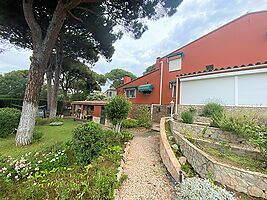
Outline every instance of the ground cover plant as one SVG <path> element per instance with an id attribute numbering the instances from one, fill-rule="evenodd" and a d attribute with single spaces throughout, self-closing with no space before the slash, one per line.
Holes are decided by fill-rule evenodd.
<path id="1" fill-rule="evenodd" d="M 233 194 L 225 189 L 218 186 L 217 186 L 213 183 L 207 179 L 203 179 L 195 177 L 191 177 L 193 178 L 188 178 L 184 180 L 184 181 L 180 186 L 180 194 L 177 195 L 176 199 L 189 200 L 194 200 L 192 199 L 199 200 L 212 200 L 216 199 L 225 200 L 233 200 L 235 199 Z"/>
<path id="2" fill-rule="evenodd" d="M 80 125 L 74 129 L 72 139 L 67 142 L 55 145 L 48 149 L 35 152 L 29 152 L 17 158 L 8 157 L 1 159 L 0 166 L 0 198 L 15 199 L 113 199 L 114 195 L 114 189 L 119 186 L 119 180 L 117 180 L 117 169 L 120 164 L 123 150 L 127 141 L 132 138 L 131 134 L 127 132 L 115 133 L 109 130 L 103 130 L 100 125 L 90 122 Z M 94 142 L 99 139 L 102 141 L 98 143 Z M 63 128 L 62 127 L 52 127 L 54 128 Z M 85 149 L 86 152 L 82 153 Z"/>

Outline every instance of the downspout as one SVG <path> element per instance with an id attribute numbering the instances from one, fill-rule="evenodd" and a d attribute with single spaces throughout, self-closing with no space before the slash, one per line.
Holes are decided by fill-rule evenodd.
<path id="1" fill-rule="evenodd" d="M 163 81 L 163 61 L 159 62 L 161 63 L 161 71 L 160 84 L 160 105 L 162 105 L 162 95 Z"/>
<path id="2" fill-rule="evenodd" d="M 179 83 L 179 79 L 180 78 L 176 77 L 176 97 L 175 110 L 175 114 L 178 114 L 178 102 L 179 104 L 178 99 L 178 95 L 179 97 L 178 93 L 179 89 L 178 90 Z"/>

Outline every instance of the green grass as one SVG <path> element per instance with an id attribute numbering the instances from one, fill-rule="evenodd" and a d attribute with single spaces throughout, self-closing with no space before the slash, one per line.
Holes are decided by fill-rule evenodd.
<path id="1" fill-rule="evenodd" d="M 10 156 L 13 157 L 18 157 L 28 152 L 34 152 L 46 149 L 55 144 L 63 142 L 71 138 L 72 133 L 72 129 L 78 125 L 78 122 L 73 120 L 74 119 L 64 119 L 64 124 L 61 126 L 51 126 L 47 125 L 41 126 L 35 126 L 36 130 L 44 132 L 44 136 L 39 142 L 22 147 L 16 147 L 15 144 L 15 135 L 12 136 L 4 139 L 0 138 L 0 157 Z"/>

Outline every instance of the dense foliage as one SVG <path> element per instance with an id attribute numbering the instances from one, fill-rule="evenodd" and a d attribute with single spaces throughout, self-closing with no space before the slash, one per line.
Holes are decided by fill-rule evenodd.
<path id="1" fill-rule="evenodd" d="M 113 88 L 118 88 L 122 83 L 123 85 L 123 79 L 126 75 L 132 78 L 132 79 L 137 78 L 135 77 L 137 76 L 132 73 L 123 69 L 113 69 L 108 73 L 105 74 L 106 78 L 110 80 L 111 82 L 112 80 L 112 83 L 110 87 Z"/>
<path id="2" fill-rule="evenodd" d="M 91 93 L 87 96 L 86 100 L 91 101 L 100 101 L 107 100 L 107 96 L 101 92 L 99 91 L 95 91 Z"/>
<path id="3" fill-rule="evenodd" d="M 124 119 L 122 122 L 122 127 L 125 128 L 134 128 L 138 127 L 138 121 L 134 119 L 129 119 L 131 118 L 127 119 Z"/>
<path id="4" fill-rule="evenodd" d="M 72 137 L 73 148 L 75 152 L 76 156 L 78 160 L 81 164 L 85 165 L 91 162 L 91 160 L 97 156 L 105 144 L 104 138 L 105 140 L 105 132 L 101 127 L 100 125 L 93 122 L 89 122 L 87 123 L 79 126 L 73 130 L 73 139 Z"/>
<path id="5" fill-rule="evenodd" d="M 120 132 L 122 121 L 128 117 L 128 114 L 131 108 L 131 103 L 126 97 L 126 96 L 121 95 L 111 98 L 110 100 L 106 106 L 106 111 L 108 119 L 111 121 L 114 127 L 114 131 L 116 132 Z"/>
<path id="6" fill-rule="evenodd" d="M 183 111 L 181 114 L 182 121 L 185 123 L 192 124 L 194 121 L 194 113 L 189 110 L 187 111 Z"/>
<path id="7" fill-rule="evenodd" d="M 139 127 L 150 128 L 151 128 L 152 124 L 152 118 L 150 108 L 146 105 L 139 105 L 137 108 L 138 112 L 137 110 L 137 122 Z"/>
<path id="8" fill-rule="evenodd" d="M 15 132 L 16 128 L 18 127 L 20 116 L 20 110 L 13 108 L 0 108 L 0 139 L 2 136 L 2 138 L 6 137 L 11 134 Z"/>
<path id="9" fill-rule="evenodd" d="M 211 102 L 211 103 L 206 104 L 203 109 L 203 115 L 206 117 L 212 117 L 210 116 L 215 115 L 223 112 L 224 110 L 223 106 L 218 103 Z"/>
<path id="10" fill-rule="evenodd" d="M 28 70 L 16 70 L 18 71 L 13 71 L 6 73 L 2 76 L 0 76 L 0 96 L 3 96 L 11 98 L 23 98 L 25 90 L 28 77 Z"/>

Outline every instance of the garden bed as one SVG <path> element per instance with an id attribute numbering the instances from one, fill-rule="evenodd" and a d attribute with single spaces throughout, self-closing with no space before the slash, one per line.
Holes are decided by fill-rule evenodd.
<path id="1" fill-rule="evenodd" d="M 211 174 L 215 181 L 235 190 L 239 192 L 243 192 L 252 196 L 264 198 L 267 198 L 266 187 L 267 189 L 267 175 L 259 172 L 254 172 L 237 167 L 231 165 L 217 160 L 196 146 L 186 139 L 183 135 L 178 132 L 173 132 L 175 139 L 181 150 L 195 170 L 201 177 L 208 178 Z M 171 127 L 175 127 L 172 124 Z M 175 123 L 177 122 L 170 122 Z"/>
<path id="2" fill-rule="evenodd" d="M 15 158 L 11 157 L 3 158 L 0 162 L 0 199 L 83 199 L 114 199 L 114 190 L 119 187 L 121 181 L 117 179 L 118 168 L 121 164 L 122 154 L 126 144 L 132 135 L 126 132 L 119 133 L 114 133 L 109 130 L 104 130 L 98 125 L 93 122 L 81 125 L 74 130 L 67 138 L 72 138 L 71 142 L 66 142 L 50 146 L 43 149 L 37 148 L 35 152 L 29 150 L 27 153 L 20 156 L 17 153 Z M 61 129 L 65 126 L 50 127 Z M 45 131 L 50 126 L 43 126 Z"/>

